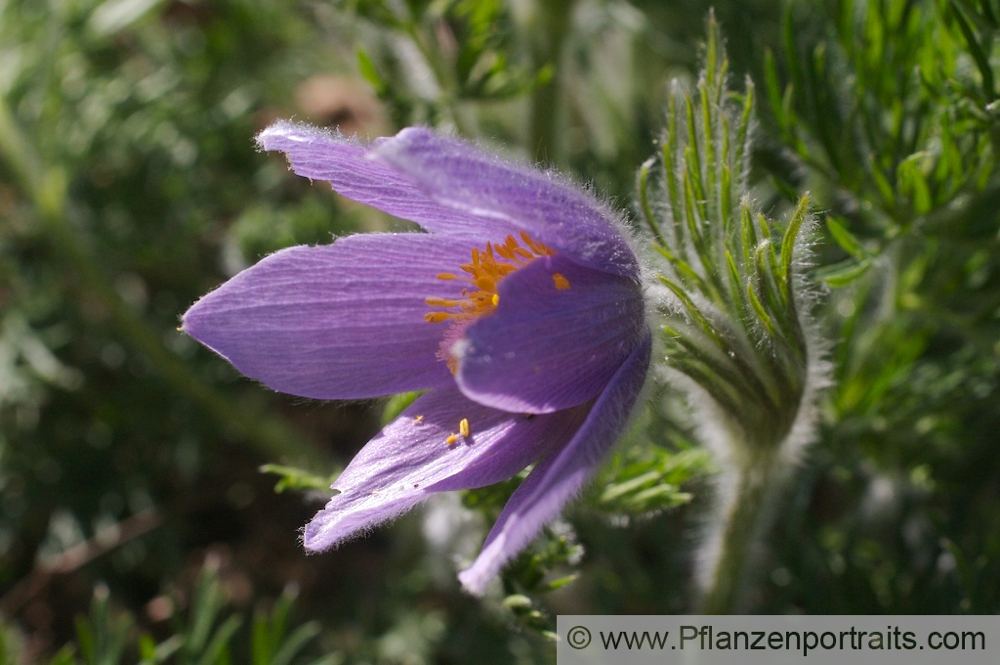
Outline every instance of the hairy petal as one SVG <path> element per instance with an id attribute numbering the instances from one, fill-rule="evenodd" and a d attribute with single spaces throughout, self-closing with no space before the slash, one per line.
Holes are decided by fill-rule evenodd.
<path id="1" fill-rule="evenodd" d="M 466 397 L 495 408 L 532 413 L 546 413 L 578 405 L 595 398 L 642 339 L 645 329 L 642 295 L 638 285 L 630 280 L 580 266 L 559 254 L 538 259 L 505 278 L 498 286 L 499 305 L 494 313 L 481 319 L 467 329 L 464 340 L 452 348 L 459 358 L 458 383 Z"/>
<path id="2" fill-rule="evenodd" d="M 638 280 L 639 271 L 636 258 L 616 223 L 614 214 L 587 192 L 553 174 L 509 162 L 458 140 L 444 137 L 422 128 L 407 128 L 392 138 L 377 142 L 370 153 L 372 158 L 403 175 L 433 201 L 443 206 L 479 220 L 483 227 L 498 230 L 490 237 L 505 237 L 508 228 L 526 231 L 534 239 L 586 266 Z"/>
<path id="3" fill-rule="evenodd" d="M 261 132 L 256 139 L 264 150 L 277 150 L 285 153 L 295 173 L 307 178 L 329 182 L 335 191 L 346 197 L 376 208 L 395 216 L 415 222 L 428 231 L 480 239 L 487 232 L 502 238 L 518 229 L 513 225 L 484 224 L 483 220 L 435 201 L 416 186 L 408 176 L 399 172 L 388 165 L 369 159 L 367 147 L 322 129 L 299 123 L 280 121 Z"/>
<path id="4" fill-rule="evenodd" d="M 481 595 L 490 581 L 498 574 L 502 566 L 525 547 L 545 525 L 557 517 L 566 503 L 577 494 L 622 432 L 644 382 L 651 354 L 651 336 L 648 332 L 641 343 L 622 366 L 592 408 L 587 418 L 574 437 L 562 450 L 539 463 L 512 496 L 486 539 L 482 552 L 471 567 L 460 573 L 459 579 L 470 593 Z"/>
<path id="5" fill-rule="evenodd" d="M 467 243 L 441 236 L 414 234 L 364 234 L 338 239 L 334 244 L 314 247 L 297 246 L 275 253 L 236 276 L 194 304 L 183 318 L 183 330 L 227 359 L 244 374 L 282 392 L 319 399 L 357 399 L 451 384 L 452 378 L 446 366 L 436 359 L 443 328 L 425 322 L 426 296 L 449 297 L 452 289 L 435 275 L 465 259 Z"/>
<path id="6" fill-rule="evenodd" d="M 362 449 L 332 486 L 339 491 L 306 527 L 304 537 L 305 548 L 316 551 L 333 547 L 348 538 L 408 511 L 434 492 L 485 486 L 514 476 L 529 464 L 568 441 L 586 415 L 584 408 L 528 419 L 524 415 L 502 412 L 468 401 L 453 387 L 445 387 L 422 396 Z M 469 420 L 469 437 L 457 436 L 451 445 L 446 441 L 458 432 L 461 419 Z"/>

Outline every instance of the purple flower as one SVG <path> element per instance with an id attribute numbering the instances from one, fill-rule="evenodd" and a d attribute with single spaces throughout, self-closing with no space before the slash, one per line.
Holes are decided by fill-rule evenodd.
<path id="1" fill-rule="evenodd" d="M 257 137 L 262 149 L 285 151 L 297 175 L 330 182 L 340 194 L 419 224 L 427 233 L 360 234 L 317 247 L 298 246 L 274 253 L 199 300 L 184 316 L 184 331 L 229 360 L 238 370 L 278 391 L 318 399 L 360 399 L 408 391 L 428 390 L 362 449 L 333 485 L 338 492 L 304 529 L 306 549 L 323 551 L 413 508 L 433 493 L 485 486 L 512 477 L 532 463 L 536 465 L 505 506 L 476 561 L 459 576 L 466 589 L 477 594 L 576 495 L 622 431 L 643 384 L 650 359 L 651 337 L 645 318 L 638 262 L 615 216 L 593 196 L 551 174 L 510 163 L 457 140 L 415 127 L 366 147 L 312 127 L 281 122 Z"/>

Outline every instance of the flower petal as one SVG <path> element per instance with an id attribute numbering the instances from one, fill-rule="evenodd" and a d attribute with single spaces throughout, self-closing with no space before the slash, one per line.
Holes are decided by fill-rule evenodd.
<path id="1" fill-rule="evenodd" d="M 651 337 L 648 331 L 642 342 L 621 367 L 591 410 L 586 420 L 573 438 L 562 450 L 539 463 L 511 497 L 488 536 L 481 553 L 472 566 L 459 574 L 460 581 L 470 593 L 481 595 L 506 562 L 522 550 L 544 526 L 558 516 L 566 502 L 577 494 L 622 432 L 644 382 L 651 354 Z"/>
<path id="2" fill-rule="evenodd" d="M 264 150 L 277 150 L 285 152 L 295 173 L 314 180 L 328 181 L 339 194 L 399 217 L 415 222 L 428 231 L 453 234 L 482 240 L 484 221 L 459 210 L 434 201 L 413 184 L 409 178 L 386 165 L 367 158 L 368 148 L 357 143 L 322 129 L 303 124 L 280 121 L 261 132 L 256 139 Z M 518 230 L 514 225 L 498 226 L 491 222 L 489 226 L 491 233 L 501 239 Z"/>
<path id="3" fill-rule="evenodd" d="M 306 397 L 325 399 L 357 399 L 451 384 L 452 378 L 445 364 L 436 359 L 443 328 L 425 321 L 426 296 L 451 297 L 454 288 L 435 276 L 466 259 L 468 243 L 441 236 L 412 233 L 408 234 L 364 234 L 339 239 L 332 245 L 290 248 L 276 253 L 241 273 L 195 303 L 183 318 L 183 330 L 230 361 L 238 370 L 276 390 Z"/>
<path id="4" fill-rule="evenodd" d="M 616 222 L 617 216 L 590 194 L 550 173 L 511 163 L 460 141 L 441 136 L 423 128 L 407 128 L 392 138 L 379 141 L 371 150 L 371 158 L 390 167 L 421 189 L 430 199 L 447 208 L 481 220 L 497 230 L 484 240 L 503 240 L 509 227 L 525 231 L 536 240 L 582 264 L 600 270 L 638 280 L 639 271 L 637 260 Z"/>
<path id="5" fill-rule="evenodd" d="M 493 407 L 509 411 L 546 413 L 578 405 L 596 397 L 641 340 L 644 329 L 644 308 L 640 289 L 632 281 L 580 266 L 559 254 L 538 259 L 506 277 L 498 286 L 499 304 L 495 312 L 482 318 L 467 329 L 464 339 L 451 348 L 459 359 L 458 383 L 466 397 Z"/>
<path id="6" fill-rule="evenodd" d="M 502 412 L 468 401 L 453 387 L 444 387 L 422 396 L 362 449 L 336 481 L 334 488 L 340 490 L 306 527 L 304 537 L 305 548 L 316 551 L 327 549 L 358 533 L 394 518 L 421 502 L 433 492 L 484 486 L 512 477 L 528 465 L 568 441 L 584 419 L 586 411 L 582 409 L 528 418 L 523 415 Z M 469 436 L 458 435 L 462 418 L 469 422 Z M 452 435 L 457 435 L 453 443 L 446 443 Z"/>

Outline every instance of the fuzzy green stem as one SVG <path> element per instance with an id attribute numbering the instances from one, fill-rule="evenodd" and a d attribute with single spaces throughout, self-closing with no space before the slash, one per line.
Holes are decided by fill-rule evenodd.
<path id="1" fill-rule="evenodd" d="M 708 563 L 709 576 L 704 586 L 701 609 L 703 614 L 737 614 L 745 610 L 746 593 L 757 577 L 756 554 L 761 536 L 770 523 L 772 505 L 781 485 L 780 455 L 776 452 L 761 451 L 752 459 L 746 461 L 735 473 L 735 488 L 720 518 L 722 522 L 718 536 L 718 545 L 712 553 L 713 557 Z"/>

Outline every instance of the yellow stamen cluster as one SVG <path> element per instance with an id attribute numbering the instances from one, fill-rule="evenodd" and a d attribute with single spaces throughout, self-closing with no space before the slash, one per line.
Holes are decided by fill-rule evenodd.
<path id="1" fill-rule="evenodd" d="M 456 443 L 459 437 L 466 438 L 470 437 L 470 425 L 467 418 L 463 418 L 459 424 L 459 433 L 450 433 L 445 441 L 446 445 L 450 446 Z"/>
<path id="2" fill-rule="evenodd" d="M 439 273 L 436 278 L 447 281 L 461 280 L 473 285 L 462 289 L 460 297 L 455 299 L 426 298 L 425 302 L 431 307 L 447 309 L 452 311 L 432 312 L 425 315 L 425 320 L 430 323 L 449 321 L 467 322 L 493 312 L 499 304 L 497 285 L 506 276 L 540 257 L 555 254 L 552 250 L 531 238 L 523 230 L 520 234 L 521 243 L 512 234 L 501 244 L 487 243 L 484 251 L 472 248 L 472 261 L 459 267 L 467 274 L 461 276 L 450 273 Z M 569 288 L 569 283 L 559 274 L 556 283 L 558 289 Z"/>

